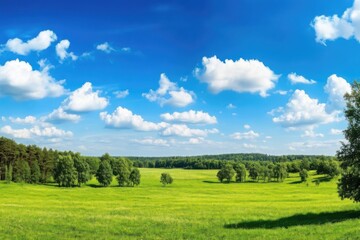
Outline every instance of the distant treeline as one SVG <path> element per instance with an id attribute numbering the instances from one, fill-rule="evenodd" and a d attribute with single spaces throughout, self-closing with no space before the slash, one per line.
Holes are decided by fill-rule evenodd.
<path id="1" fill-rule="evenodd" d="M 300 169 L 299 165 L 302 160 L 306 160 L 311 166 L 311 170 L 316 170 L 320 161 L 329 160 L 336 160 L 336 158 L 331 156 L 315 155 L 291 155 L 277 156 L 254 153 L 241 153 L 239 154 L 230 154 L 212 155 L 173 157 L 126 157 L 132 161 L 134 166 L 142 168 L 142 167 L 149 168 L 173 168 L 196 169 L 220 169 L 227 163 L 242 163 L 247 166 L 254 161 L 262 162 L 283 163 L 287 163 L 288 168 L 288 172 L 298 172 Z"/>
<path id="2" fill-rule="evenodd" d="M 80 185 L 95 176 L 102 185 L 106 186 L 110 184 L 113 176 L 116 176 L 120 186 L 133 186 L 139 184 L 140 174 L 137 168 L 173 168 L 196 169 L 222 169 L 226 165 L 231 163 L 234 167 L 237 164 L 243 164 L 249 172 L 255 162 L 259 166 L 259 176 L 263 176 L 262 172 L 268 172 L 267 169 L 272 169 L 274 164 L 280 163 L 286 167 L 286 171 L 294 173 L 299 172 L 303 169 L 311 170 L 315 170 L 319 173 L 327 174 L 333 162 L 337 162 L 335 157 L 325 156 L 292 155 L 280 156 L 275 156 L 263 154 L 233 154 L 211 155 L 180 157 L 113 157 L 108 154 L 98 157 L 87 157 L 71 151 L 59 151 L 45 148 L 41 148 L 35 145 L 28 145 L 18 144 L 12 140 L 0 136 L 0 180 L 4 180 L 18 182 L 37 183 L 56 182 L 61 186 L 67 186 Z"/>

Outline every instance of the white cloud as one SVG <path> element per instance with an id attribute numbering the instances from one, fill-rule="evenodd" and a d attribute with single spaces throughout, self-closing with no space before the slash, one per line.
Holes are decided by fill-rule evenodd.
<path id="1" fill-rule="evenodd" d="M 257 133 L 252 130 L 250 130 L 250 131 L 242 133 L 240 132 L 236 132 L 231 135 L 231 136 L 233 139 L 242 140 L 244 139 L 249 140 L 255 139 L 259 137 L 259 133 Z"/>
<path id="2" fill-rule="evenodd" d="M 164 121 L 173 122 L 178 122 L 196 124 L 216 124 L 217 120 L 215 116 L 211 116 L 207 113 L 202 111 L 198 111 L 190 110 L 191 111 L 183 112 L 175 112 L 171 114 L 169 113 L 162 114 L 161 117 Z"/>
<path id="3" fill-rule="evenodd" d="M 16 138 L 28 139 L 36 137 L 57 138 L 65 138 L 72 137 L 73 135 L 74 134 L 70 131 L 65 131 L 52 126 L 46 127 L 35 126 L 31 128 L 15 129 L 8 125 L 1 127 L 0 131 L 3 133 L 13 137 Z"/>
<path id="4" fill-rule="evenodd" d="M 96 48 L 97 50 L 102 51 L 106 53 L 111 53 L 109 52 L 115 51 L 115 49 L 111 47 L 109 43 L 108 42 L 104 42 L 104 43 L 97 45 Z M 128 50 L 123 50 L 126 51 Z"/>
<path id="5" fill-rule="evenodd" d="M 308 96 L 305 91 L 296 89 L 293 94 L 289 100 L 286 106 L 282 111 L 281 115 L 273 118 L 273 122 L 281 124 L 281 125 L 286 128 L 313 127 L 319 124 L 324 124 L 336 121 L 339 121 L 335 112 L 330 114 L 326 112 L 324 103 L 319 103 L 317 99 L 313 99 Z"/>
<path id="6" fill-rule="evenodd" d="M 140 131 L 153 131 L 160 130 L 162 127 L 164 123 L 160 123 L 158 124 L 151 122 L 146 121 L 139 115 L 134 114 L 129 110 L 125 108 L 121 107 L 119 107 L 111 114 L 106 113 L 108 112 L 101 112 L 100 115 L 100 119 L 104 121 L 107 127 L 117 128 L 128 129 L 134 129 Z"/>
<path id="7" fill-rule="evenodd" d="M 161 139 L 147 138 L 143 138 L 145 139 L 136 139 L 132 141 L 135 142 L 139 144 L 146 145 L 159 146 L 163 146 L 167 147 L 170 146 L 170 145 L 167 140 Z"/>
<path id="8" fill-rule="evenodd" d="M 57 81 L 48 74 L 49 67 L 44 67 L 42 71 L 34 70 L 30 64 L 26 62 L 17 59 L 6 62 L 3 66 L 0 66 L 0 95 L 6 96 L 10 96 L 18 100 L 31 99 L 41 99 L 47 97 L 56 97 L 60 96 L 64 94 L 65 90 L 62 85 L 64 81 Z"/>
<path id="9" fill-rule="evenodd" d="M 184 124 L 172 124 L 174 125 L 169 125 L 164 128 L 161 133 L 161 135 L 166 136 L 170 136 L 189 137 L 204 137 L 208 135 L 209 133 L 213 134 L 218 133 L 218 130 L 216 129 L 209 129 L 211 130 L 205 129 L 206 130 L 200 129 L 193 129 Z"/>
<path id="10" fill-rule="evenodd" d="M 57 56 L 61 59 L 59 60 L 62 61 L 68 58 L 69 58 L 74 61 L 78 59 L 78 55 L 77 57 L 73 52 L 69 52 L 67 51 L 70 46 L 70 44 L 69 40 L 66 39 L 61 41 L 56 45 L 56 52 Z"/>
<path id="11" fill-rule="evenodd" d="M 243 126 L 245 129 L 250 129 L 252 127 L 250 125 L 246 124 Z"/>
<path id="12" fill-rule="evenodd" d="M 343 134 L 343 131 L 339 129 L 333 129 L 333 127 L 330 131 L 330 134 L 333 135 L 339 135 Z"/>
<path id="13" fill-rule="evenodd" d="M 229 90 L 241 93 L 245 92 L 258 93 L 263 97 L 268 96 L 267 91 L 271 89 L 275 86 L 275 82 L 278 80 L 279 76 L 275 74 L 271 69 L 258 60 L 245 60 L 241 58 L 236 61 L 229 59 L 227 59 L 223 62 L 215 56 L 211 57 L 212 58 L 203 57 L 202 61 L 203 69 L 197 68 L 195 72 L 196 77 L 201 81 L 207 83 L 210 91 L 214 93 L 218 93 L 225 90 Z"/>
<path id="14" fill-rule="evenodd" d="M 288 79 L 290 80 L 291 84 L 295 84 L 299 83 L 306 84 L 314 84 L 317 82 L 313 80 L 309 80 L 304 77 L 300 75 L 298 75 L 295 73 L 291 73 L 289 74 L 288 75 Z"/>
<path id="15" fill-rule="evenodd" d="M 171 82 L 163 72 L 160 76 L 159 84 L 159 88 L 155 91 L 151 89 L 148 93 L 143 93 L 142 95 L 150 101 L 153 102 L 157 102 L 161 105 L 159 106 L 169 105 L 177 107 L 184 107 L 194 102 L 193 95 L 194 97 L 194 93 L 186 90 L 183 87 L 179 88 L 177 87 L 176 83 Z"/>
<path id="16" fill-rule="evenodd" d="M 127 88 L 126 90 L 120 91 L 115 91 L 114 93 L 117 99 L 118 98 L 124 98 L 128 96 L 129 95 L 129 91 Z"/>
<path id="17" fill-rule="evenodd" d="M 104 109 L 108 104 L 108 100 L 104 97 L 99 97 L 100 91 L 93 91 L 91 82 L 86 82 L 83 86 L 71 93 L 71 94 L 67 99 L 66 98 L 62 104 L 62 108 L 69 111 L 76 112 L 86 112 L 100 110 Z"/>
<path id="18" fill-rule="evenodd" d="M 347 93 L 351 93 L 351 85 L 343 78 L 336 76 L 338 75 L 332 74 L 334 75 L 329 76 L 327 80 L 327 82 L 324 88 L 325 92 L 329 95 L 328 100 L 327 106 L 326 106 L 328 111 L 334 111 L 338 110 L 342 111 L 346 105 L 345 101 L 344 96 Z"/>
<path id="19" fill-rule="evenodd" d="M 360 41 L 360 0 L 355 0 L 353 6 L 345 10 L 340 18 L 336 13 L 332 16 L 327 16 L 323 15 L 315 17 L 312 23 L 312 27 L 315 29 L 316 37 L 316 41 L 321 43 L 325 45 L 326 40 L 334 40 L 338 38 L 342 38 L 347 39 L 354 37 L 358 41 Z"/>
<path id="20" fill-rule="evenodd" d="M 273 93 L 277 94 L 282 95 L 287 95 L 288 91 L 282 90 L 278 90 Z"/>
<path id="21" fill-rule="evenodd" d="M 10 122 L 18 124 L 35 124 L 37 121 L 36 117 L 32 116 L 26 116 L 25 118 L 21 118 L 17 117 L 18 118 L 9 117 Z"/>
<path id="22" fill-rule="evenodd" d="M 252 144 L 244 143 L 243 146 L 244 148 L 249 149 L 253 149 L 257 148 L 257 146 Z"/>
<path id="23" fill-rule="evenodd" d="M 320 133 L 316 133 L 311 129 L 309 130 L 305 130 L 304 134 L 300 136 L 303 137 L 308 137 L 313 138 L 320 137 L 324 137 L 324 135 Z"/>
<path id="24" fill-rule="evenodd" d="M 53 42 L 57 40 L 57 36 L 56 35 L 53 31 L 49 30 L 44 30 L 46 31 L 41 31 L 35 38 L 31 39 L 26 42 L 18 38 L 10 39 L 7 42 L 5 46 L 7 50 L 16 53 L 20 55 L 26 55 L 30 53 L 32 51 L 36 51 L 38 52 L 47 49 L 51 44 Z"/>
<path id="25" fill-rule="evenodd" d="M 231 103 L 229 104 L 228 104 L 226 108 L 230 109 L 234 109 L 237 107 L 233 104 Z"/>
<path id="26" fill-rule="evenodd" d="M 75 123 L 79 121 L 81 117 L 79 115 L 66 113 L 62 107 L 58 107 L 60 108 L 56 109 L 42 119 L 45 121 L 55 123 L 73 122 Z"/>
<path id="27" fill-rule="evenodd" d="M 293 151 L 302 151 L 308 153 L 309 149 L 322 149 L 326 148 L 330 150 L 337 149 L 340 145 L 340 141 L 342 140 L 338 139 L 340 140 L 333 140 L 317 141 L 313 141 L 297 142 L 293 142 L 288 144 L 289 149 Z"/>

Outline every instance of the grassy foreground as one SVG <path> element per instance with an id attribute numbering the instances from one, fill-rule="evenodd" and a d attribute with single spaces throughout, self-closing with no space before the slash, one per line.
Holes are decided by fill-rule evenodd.
<path id="1" fill-rule="evenodd" d="M 308 187 L 305 183 L 298 183 L 299 179 L 296 174 L 282 183 L 241 183 L 223 184 L 217 183 L 215 170 L 141 169 L 142 179 L 140 186 L 133 188 L 118 188 L 114 180 L 112 186 L 107 188 L 98 187 L 96 180 L 92 180 L 88 185 L 80 188 L 65 189 L 50 185 L 6 184 L 0 181 L 0 239 L 72 239 L 76 238 L 87 239 L 360 239 L 360 206 L 348 200 L 340 201 L 336 191 L 336 180 L 321 182 L 320 187 L 309 181 Z M 170 172 L 174 179 L 174 184 L 163 188 L 159 181 L 160 173 L 165 171 Z"/>

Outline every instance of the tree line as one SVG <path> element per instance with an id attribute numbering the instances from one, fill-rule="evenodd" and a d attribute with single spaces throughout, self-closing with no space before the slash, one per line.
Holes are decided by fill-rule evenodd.
<path id="1" fill-rule="evenodd" d="M 59 186 L 64 187 L 80 186 L 90 180 L 94 175 L 99 183 L 104 186 L 110 185 L 115 175 L 119 186 L 136 186 L 140 184 L 141 175 L 139 169 L 133 166 L 132 162 L 128 159 L 124 158 L 112 158 L 109 154 L 105 154 L 99 158 L 97 157 L 85 157 L 70 151 L 59 151 L 45 148 L 41 148 L 35 145 L 28 145 L 18 144 L 12 140 L 0 136 L 0 180 L 6 180 L 6 182 L 22 182 L 35 184 L 42 183 L 56 182 Z"/>
<path id="2" fill-rule="evenodd" d="M 225 154 L 221 155 L 211 155 L 195 156 L 173 157 L 126 157 L 133 161 L 134 166 L 142 168 L 170 168 L 197 169 L 220 169 L 228 163 L 235 163 L 239 162 L 247 164 L 254 162 L 254 161 L 259 162 L 287 163 L 289 172 L 294 172 L 298 171 L 300 162 L 305 159 L 313 167 L 311 168 L 316 169 L 318 163 L 324 160 L 335 160 L 336 158 L 331 156 L 301 155 L 294 155 L 274 156 L 262 154 Z"/>
<path id="3" fill-rule="evenodd" d="M 246 182 L 248 176 L 253 181 L 258 181 L 268 182 L 272 181 L 283 182 L 289 175 L 289 173 L 298 173 L 302 181 L 306 181 L 308 177 L 308 170 L 316 170 L 316 174 L 324 174 L 329 178 L 333 178 L 337 176 L 341 173 L 338 161 L 331 159 L 323 159 L 310 161 L 306 157 L 302 160 L 298 160 L 291 162 L 277 162 L 265 161 L 229 162 L 225 163 L 217 174 L 217 177 L 220 182 L 226 182 L 228 183 L 235 179 L 236 182 Z"/>

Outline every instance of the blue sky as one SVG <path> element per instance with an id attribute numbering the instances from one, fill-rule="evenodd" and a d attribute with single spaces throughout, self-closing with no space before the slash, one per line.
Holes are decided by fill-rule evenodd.
<path id="1" fill-rule="evenodd" d="M 100 155 L 106 152 L 115 155 L 156 156 L 254 152 L 273 154 L 334 154 L 343 140 L 342 130 L 347 126 L 343 114 L 344 102 L 342 96 L 350 90 L 350 84 L 359 78 L 360 50 L 360 1 L 293 0 L 187 1 L 92 1 L 88 3 L 66 0 L 56 4 L 51 1 L 16 1 L 3 0 L 1 4 L 0 31 L 0 134 L 22 143 L 80 152 L 86 155 Z"/>

